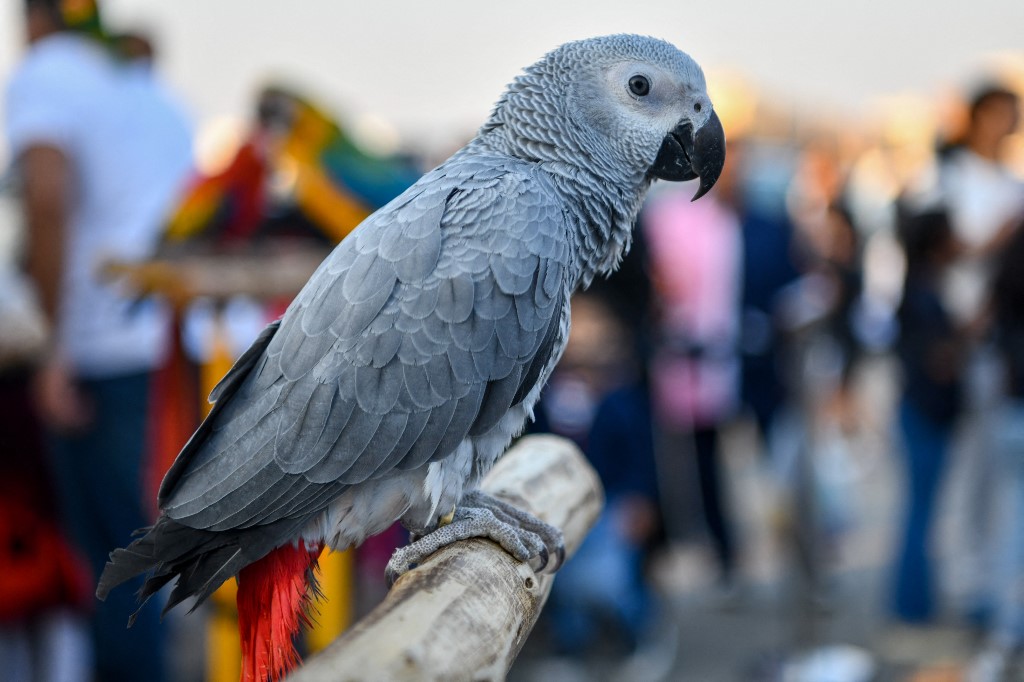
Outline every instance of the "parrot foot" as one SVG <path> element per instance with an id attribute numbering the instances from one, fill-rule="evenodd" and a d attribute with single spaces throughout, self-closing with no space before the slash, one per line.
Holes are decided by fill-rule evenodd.
<path id="1" fill-rule="evenodd" d="M 517 560 L 527 562 L 537 571 L 546 570 L 553 572 L 563 564 L 565 553 L 562 531 L 509 503 L 477 490 L 467 493 L 455 511 L 453 520 L 394 552 L 386 568 L 387 583 L 390 587 L 403 573 L 420 564 L 436 551 L 455 542 L 471 538 L 487 538 L 497 543 Z"/>
<path id="2" fill-rule="evenodd" d="M 542 542 L 539 552 L 536 556 L 540 559 L 539 564 L 534 566 L 535 570 L 541 571 L 546 570 L 553 573 L 561 567 L 565 559 L 565 550 L 563 534 L 559 529 L 542 521 L 532 514 L 523 510 L 508 502 L 478 490 L 473 490 L 463 496 L 463 506 L 489 508 L 498 518 L 509 524 L 539 537 Z M 550 563 L 550 558 L 553 553 L 555 562 Z"/>

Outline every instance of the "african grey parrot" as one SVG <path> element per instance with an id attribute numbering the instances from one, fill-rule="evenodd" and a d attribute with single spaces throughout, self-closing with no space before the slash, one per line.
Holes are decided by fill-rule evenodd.
<path id="1" fill-rule="evenodd" d="M 562 552 L 559 531 L 475 489 L 480 480 L 524 426 L 567 342 L 570 295 L 598 275 L 612 272 L 629 246 L 633 222 L 651 181 L 701 179 L 695 200 L 711 189 L 724 165 L 725 135 L 707 94 L 703 72 L 692 59 L 667 42 L 632 34 L 570 42 L 552 51 L 513 81 L 473 140 L 389 204 L 370 216 L 326 258 L 280 320 L 267 327 L 211 394 L 212 411 L 181 452 L 160 487 L 158 521 L 127 548 L 114 551 L 99 584 L 98 596 L 139 573 L 148 573 L 141 599 L 178 577 L 167 609 L 192 595 L 204 600 L 226 579 L 240 574 L 239 608 L 247 591 L 258 621 L 281 583 L 306 573 L 324 544 L 338 550 L 354 546 L 398 520 L 422 539 L 396 552 L 388 568 L 392 577 L 450 541 L 473 536 L 491 537 L 518 559 L 543 563 Z M 276 676 L 287 663 L 266 652 L 251 677 Z M 243 644 L 259 630 L 243 623 Z M 262 644 L 250 641 L 250 657 L 258 654 Z"/>

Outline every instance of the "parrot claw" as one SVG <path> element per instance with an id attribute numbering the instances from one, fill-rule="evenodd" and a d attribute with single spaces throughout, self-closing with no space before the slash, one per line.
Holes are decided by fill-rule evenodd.
<path id="1" fill-rule="evenodd" d="M 537 556 L 530 562 L 532 567 L 537 572 L 543 571 L 549 562 L 550 554 L 547 549 L 548 548 L 542 546 Z M 533 566 L 536 560 L 537 565 Z"/>
<path id="2" fill-rule="evenodd" d="M 511 504 L 480 491 L 473 491 L 466 494 L 456 510 L 451 523 L 441 526 L 406 546 L 395 551 L 386 568 L 385 575 L 389 588 L 403 574 L 426 560 L 431 554 L 448 545 L 461 540 L 478 537 L 493 540 L 519 561 L 528 562 L 537 571 L 555 572 L 564 562 L 565 550 L 561 531 Z"/>

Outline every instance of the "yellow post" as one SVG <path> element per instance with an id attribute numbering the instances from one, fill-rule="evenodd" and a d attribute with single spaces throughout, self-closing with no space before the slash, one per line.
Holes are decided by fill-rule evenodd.
<path id="1" fill-rule="evenodd" d="M 238 682 L 241 671 L 241 658 L 236 601 L 237 583 L 233 580 L 228 580 L 212 595 L 209 602 L 212 608 L 207 625 L 207 634 L 208 647 L 206 659 L 206 681 L 211 682 Z"/>
<path id="2" fill-rule="evenodd" d="M 237 583 L 229 579 L 211 597 L 212 610 L 207 626 L 208 638 L 206 682 L 238 682 L 241 670 L 241 657 L 236 604 Z M 200 388 L 203 417 L 207 415 L 211 407 L 207 399 L 213 388 L 230 369 L 234 360 L 228 342 L 226 331 L 218 315 L 214 324 L 209 357 L 200 369 Z"/>
<path id="3" fill-rule="evenodd" d="M 317 605 L 317 610 L 313 615 L 314 626 L 306 633 L 306 647 L 309 653 L 314 653 L 323 649 L 338 637 L 352 622 L 354 611 L 352 600 L 354 580 L 354 552 L 351 550 L 343 552 L 334 552 L 328 549 L 323 552 L 319 559 L 320 572 L 319 584 L 324 597 Z"/>

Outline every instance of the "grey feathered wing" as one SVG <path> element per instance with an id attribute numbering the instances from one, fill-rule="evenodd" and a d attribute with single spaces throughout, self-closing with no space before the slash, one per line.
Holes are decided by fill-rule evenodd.
<path id="1" fill-rule="evenodd" d="M 553 349 L 562 312 L 569 252 L 561 206 L 526 164 L 505 159 L 472 160 L 463 157 L 438 168 L 360 226 L 323 263 L 278 323 L 270 326 L 214 392 L 215 408 L 177 459 L 160 488 L 161 519 L 146 537 L 113 554 L 100 591 L 141 571 L 154 569 L 151 580 L 163 584 L 178 572 L 181 597 L 196 591 L 203 597 L 236 572 L 286 540 L 350 486 L 448 457 L 466 436 L 486 433 L 534 386 Z M 197 530 L 201 554 L 179 546 L 149 547 L 163 534 L 171 545 L 182 540 L 181 526 Z"/>

